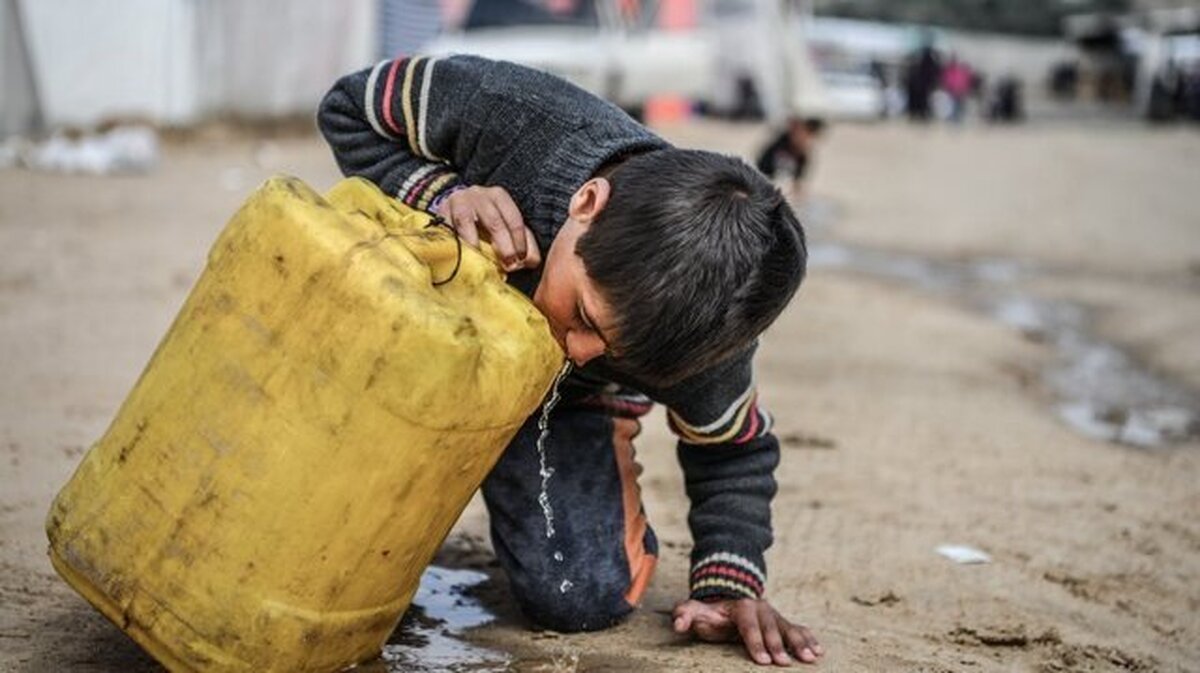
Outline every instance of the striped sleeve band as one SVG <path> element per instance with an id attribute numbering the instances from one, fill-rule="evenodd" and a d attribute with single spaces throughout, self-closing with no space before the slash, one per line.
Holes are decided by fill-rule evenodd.
<path id="1" fill-rule="evenodd" d="M 668 410 L 668 421 L 673 432 L 684 442 L 699 445 L 724 443 L 743 444 L 763 436 L 769 432 L 773 424 L 772 416 L 757 404 L 757 393 L 753 380 L 747 389 L 733 401 L 727 409 L 714 421 L 701 425 L 691 424 L 673 410 Z"/>
<path id="2" fill-rule="evenodd" d="M 395 196 L 409 206 L 421 210 L 434 211 L 434 203 L 443 195 L 458 187 L 458 176 L 448 165 L 431 163 L 423 166 L 409 175 L 400 186 Z"/>
<path id="3" fill-rule="evenodd" d="M 693 565 L 690 577 L 690 594 L 693 599 L 704 601 L 724 600 L 734 598 L 759 598 L 763 595 L 765 582 L 765 572 L 754 563 L 743 556 L 727 552 L 718 552 L 706 556 Z"/>
<path id="4" fill-rule="evenodd" d="M 437 162 L 445 162 L 430 149 L 428 119 L 428 111 L 434 71 L 440 58 L 420 56 L 381 61 L 374 66 L 368 78 L 363 103 L 367 119 L 377 134 L 394 141 L 405 143 L 412 155 Z"/>

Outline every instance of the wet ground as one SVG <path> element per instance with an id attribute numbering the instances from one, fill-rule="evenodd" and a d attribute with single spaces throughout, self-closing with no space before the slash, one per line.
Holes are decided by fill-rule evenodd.
<path id="1" fill-rule="evenodd" d="M 949 261 L 831 243 L 813 245 L 810 259 L 813 269 L 836 269 L 903 284 L 944 299 L 954 301 L 991 317 L 1034 342 L 1047 344 L 1055 350 L 1053 363 L 1038 373 L 1042 384 L 1054 394 L 1055 411 L 1070 427 L 1090 438 L 1145 448 L 1159 447 L 1200 439 L 1200 393 L 1152 372 L 1134 356 L 1096 334 L 1086 305 L 1041 297 L 1029 288 L 1040 278 L 1055 273 L 1030 262 L 996 257 Z"/>
<path id="2" fill-rule="evenodd" d="M 471 595 L 471 590 L 489 580 L 486 574 L 471 570 L 459 570 L 432 566 L 425 571 L 413 604 L 397 630 L 385 645 L 381 657 L 383 668 L 390 673 L 436 671 L 474 671 L 499 673 L 510 669 L 514 660 L 509 654 L 470 644 L 463 638 L 468 630 L 494 621 L 496 617 Z M 364 666 L 364 670 L 379 670 L 380 666 Z"/>
<path id="3" fill-rule="evenodd" d="M 599 654 L 570 646 L 557 633 L 536 629 L 515 610 L 508 595 L 506 582 L 487 544 L 473 535 L 458 533 L 449 538 L 432 565 L 422 576 L 421 585 L 411 607 L 387 643 L 379 660 L 365 663 L 357 669 L 371 673 L 431 673 L 440 671 L 483 673 L 574 673 L 578 671 L 653 671 L 644 661 L 614 653 Z M 516 645 L 491 638 L 497 631 L 523 629 L 530 634 L 529 640 Z"/>

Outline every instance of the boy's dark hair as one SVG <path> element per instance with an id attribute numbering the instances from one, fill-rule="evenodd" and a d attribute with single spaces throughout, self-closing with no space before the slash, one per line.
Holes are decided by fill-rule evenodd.
<path id="1" fill-rule="evenodd" d="M 803 126 L 806 131 L 812 135 L 817 136 L 822 134 L 826 125 L 824 118 L 812 116 L 807 117 L 799 116 L 793 116 L 788 119 L 788 127 L 793 128 L 799 126 Z"/>
<path id="2" fill-rule="evenodd" d="M 737 158 L 704 151 L 671 149 L 639 154 L 626 160 L 610 175 L 611 191 L 608 203 L 577 243 L 576 251 L 615 315 L 614 365 L 652 385 L 667 386 L 700 371 L 746 347 L 781 313 L 801 283 L 806 267 L 806 246 L 802 227 L 780 191 L 755 170 Z"/>

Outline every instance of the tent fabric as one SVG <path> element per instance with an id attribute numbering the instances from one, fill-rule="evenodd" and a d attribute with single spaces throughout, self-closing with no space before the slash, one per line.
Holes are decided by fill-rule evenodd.
<path id="1" fill-rule="evenodd" d="M 214 115 L 231 114 L 250 117 L 273 117 L 312 113 L 324 92 L 340 74 L 368 64 L 375 53 L 376 0 L 113 0 L 100 3 L 90 0 L 3 0 L 6 4 L 0 31 L 3 36 L 5 101 L 1 107 L 6 132 L 31 132 L 29 121 L 8 123 L 18 103 L 10 103 L 9 57 L 10 6 L 19 9 L 28 48 L 32 87 L 39 95 L 47 126 L 90 126 L 112 118 L 140 118 L 167 125 L 186 125 Z"/>
<path id="2" fill-rule="evenodd" d="M 0 137 L 39 130 L 42 124 L 42 115 L 35 84 L 19 7 L 17 0 L 1 0 L 0 5 L 0 91 L 4 92 L 0 100 Z"/>

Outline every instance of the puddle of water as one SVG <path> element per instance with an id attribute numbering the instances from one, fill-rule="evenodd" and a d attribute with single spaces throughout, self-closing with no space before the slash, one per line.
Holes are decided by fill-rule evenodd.
<path id="1" fill-rule="evenodd" d="M 1031 264 L 999 257 L 988 257 L 967 261 L 950 261 L 932 260 L 913 255 L 852 247 L 839 244 L 825 243 L 809 246 L 809 265 L 813 267 L 841 268 L 903 282 L 927 291 L 957 294 L 976 292 L 981 286 L 1013 284 L 1030 276 L 1035 271 Z"/>
<path id="2" fill-rule="evenodd" d="M 985 258 L 961 262 L 926 259 L 913 255 L 855 248 L 838 244 L 821 244 L 810 247 L 809 264 L 815 267 L 844 269 L 900 282 L 977 309 L 1033 339 L 1055 347 L 1058 363 L 1043 374 L 1045 383 L 1059 398 L 1058 414 L 1072 429 L 1091 438 L 1140 447 L 1155 447 L 1200 437 L 1200 395 L 1151 374 L 1126 353 L 1092 335 L 1084 308 L 1069 302 L 1040 299 L 1020 289 L 1020 283 L 1036 275 L 1037 269 L 1030 264 L 1004 258 Z"/>
<path id="3" fill-rule="evenodd" d="M 513 658 L 505 653 L 469 644 L 462 639 L 465 631 L 492 622 L 495 618 L 480 602 L 467 594 L 467 590 L 487 580 L 487 575 L 480 572 L 431 566 L 424 573 L 412 607 L 399 628 L 383 649 L 380 658 L 387 673 L 422 673 L 438 671 L 497 673 L 510 670 Z"/>
<path id="4" fill-rule="evenodd" d="M 1033 338 L 1051 343 L 1061 355 L 1060 364 L 1044 374 L 1046 381 L 1063 401 L 1057 409 L 1061 418 L 1079 432 L 1092 438 L 1147 448 L 1183 441 L 1200 434 L 1200 395 L 1159 378 L 1144 369 L 1129 355 L 1111 344 L 1101 341 L 1089 333 L 1086 313 L 1078 306 L 1064 302 L 1034 299 L 1026 296 L 1009 296 L 994 301 L 988 308 L 994 317 Z"/>
<path id="5" fill-rule="evenodd" d="M 472 589 L 488 580 L 488 575 L 477 571 L 430 566 L 424 573 L 412 606 L 378 658 L 349 670 L 364 673 L 500 673 L 505 672 L 526 673 L 569 672 L 589 670 L 640 673 L 659 670 L 657 666 L 620 654 L 583 653 L 565 642 L 556 646 L 536 636 L 524 638 L 525 644 L 515 643 L 513 653 L 473 645 L 463 640 L 467 631 L 493 622 L 496 618 L 472 594 Z M 571 590 L 570 581 L 564 581 L 562 591 Z M 530 645 L 531 639 L 539 644 Z"/>
<path id="6" fill-rule="evenodd" d="M 546 538 L 552 538 L 556 532 L 553 526 L 553 510 L 550 503 L 548 493 L 548 483 L 554 472 L 554 468 L 547 463 L 546 447 L 545 443 L 549 436 L 549 424 L 550 414 L 561 398 L 559 391 L 559 387 L 564 378 L 570 373 L 573 367 L 571 362 L 568 358 L 564 363 L 555 379 L 550 393 L 542 408 L 542 412 L 538 422 L 539 435 L 536 442 L 536 446 L 539 457 L 539 474 L 541 481 L 538 501 L 544 516 L 546 527 Z"/>

